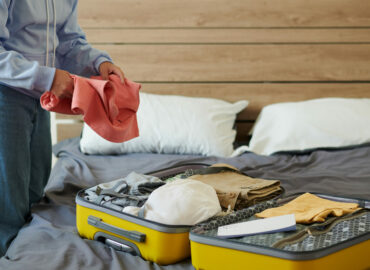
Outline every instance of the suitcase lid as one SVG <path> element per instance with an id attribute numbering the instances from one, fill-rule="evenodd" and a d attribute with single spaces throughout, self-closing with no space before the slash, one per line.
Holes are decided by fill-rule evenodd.
<path id="1" fill-rule="evenodd" d="M 297 234 L 297 232 L 290 232 L 266 234 L 227 239 L 223 238 L 217 236 L 217 228 L 220 226 L 253 219 L 254 214 L 258 213 L 268 208 L 278 206 L 287 202 L 297 197 L 297 193 L 295 196 L 269 201 L 235 212 L 228 217 L 224 217 L 217 219 L 213 219 L 193 227 L 190 232 L 190 240 L 198 243 L 249 252 L 271 256 L 291 260 L 310 260 L 319 258 L 356 244 L 370 239 L 370 214 L 369 210 L 365 210 L 356 217 L 352 217 L 357 222 L 351 226 L 348 221 L 344 230 L 350 230 L 355 227 L 362 227 L 363 231 L 356 233 L 351 237 L 342 241 L 337 241 L 337 243 L 322 247 L 313 246 L 311 242 L 316 240 L 307 234 L 301 234 L 304 242 L 306 238 L 314 248 L 307 249 L 303 250 L 297 247 L 281 248 L 272 247 L 271 242 L 280 240 L 287 237 Z M 344 202 L 353 202 L 357 203 L 364 208 L 370 209 L 370 201 L 358 199 L 346 198 L 324 194 L 314 194 L 323 198 L 333 200 Z M 331 227 L 336 230 L 336 226 L 344 226 L 339 218 L 339 221 Z M 299 224 L 300 228 L 299 232 L 303 231 L 305 226 Z M 330 237 L 335 237 L 339 238 L 340 234 L 334 234 Z M 281 234 L 281 239 L 276 240 L 278 234 Z M 323 233 L 320 241 L 325 241 Z M 329 236 L 326 240 L 330 239 Z"/>

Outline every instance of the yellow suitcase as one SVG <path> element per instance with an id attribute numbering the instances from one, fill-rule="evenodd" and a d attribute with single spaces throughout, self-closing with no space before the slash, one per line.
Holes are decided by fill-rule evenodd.
<path id="1" fill-rule="evenodd" d="M 315 235 L 309 235 L 310 231 L 296 242 L 292 241 L 283 248 L 274 248 L 267 244 L 273 241 L 272 234 L 257 235 L 244 238 L 232 238 L 228 239 L 217 237 L 217 228 L 220 226 L 253 219 L 254 214 L 267 208 L 279 205 L 277 201 L 270 201 L 239 211 L 233 215 L 209 221 L 193 227 L 190 232 L 192 265 L 197 269 L 218 270 L 230 269 L 234 270 L 245 269 L 262 270 L 266 269 L 283 270 L 303 270 L 326 269 L 360 270 L 370 269 L 370 211 L 370 202 L 366 201 L 316 194 L 325 198 L 339 201 L 356 202 L 365 209 L 355 215 L 350 219 L 337 220 L 330 225 L 329 231 L 324 231 Z"/>
<path id="2" fill-rule="evenodd" d="M 96 240 L 100 241 L 116 249 L 140 256 L 145 259 L 160 264 L 165 265 L 175 263 L 184 259 L 190 256 L 190 245 L 189 236 L 190 226 L 179 226 L 167 225 L 151 221 L 96 204 L 84 199 L 84 190 L 81 190 L 76 197 L 76 223 L 79 234 L 84 238 Z M 206 167 L 209 165 L 201 164 L 188 164 L 150 173 L 149 174 L 164 179 L 181 173 L 188 169 L 197 169 Z"/>

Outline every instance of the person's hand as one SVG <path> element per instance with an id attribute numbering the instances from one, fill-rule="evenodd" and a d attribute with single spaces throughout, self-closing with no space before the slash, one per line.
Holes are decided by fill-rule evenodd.
<path id="1" fill-rule="evenodd" d="M 50 91 L 52 93 L 59 98 L 72 98 L 73 91 L 74 87 L 74 82 L 70 74 L 66 71 L 58 69 L 56 69 L 56 70 L 53 82 Z"/>
<path id="2" fill-rule="evenodd" d="M 109 80 L 109 74 L 115 74 L 119 76 L 122 83 L 124 83 L 124 74 L 122 70 L 117 66 L 110 62 L 104 62 L 100 64 L 99 69 L 100 74 L 104 81 L 105 80 Z"/>

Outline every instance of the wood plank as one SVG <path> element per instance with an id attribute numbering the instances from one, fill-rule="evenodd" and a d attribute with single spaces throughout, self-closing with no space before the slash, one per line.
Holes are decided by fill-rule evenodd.
<path id="1" fill-rule="evenodd" d="M 180 27 L 339 27 L 370 26 L 370 1 L 356 0 L 282 0 L 278 1 L 272 0 L 259 1 L 251 0 L 199 0 L 158 0 L 154 1 L 148 0 L 107 0 L 103 2 L 99 0 L 79 0 L 79 23 L 84 27 Z"/>
<path id="2" fill-rule="evenodd" d="M 249 132 L 252 128 L 254 124 L 254 122 L 236 122 L 236 131 L 237 129 L 236 140 L 238 142 L 242 142 L 246 144 L 248 143 L 250 138 L 249 136 Z"/>
<path id="3" fill-rule="evenodd" d="M 88 41 L 93 44 L 105 44 L 122 43 L 126 44 L 139 43 L 157 43 L 161 44 L 192 43 L 200 44 L 205 43 L 353 43 L 370 42 L 370 29 L 364 29 L 360 28 L 356 29 L 312 29 L 308 28 L 304 29 L 214 29 L 137 29 L 94 29 L 86 28 L 85 31 Z"/>
<path id="4" fill-rule="evenodd" d="M 57 123 L 57 142 L 59 142 L 66 139 L 75 137 L 80 136 L 82 129 L 83 123 L 81 122 L 75 122 L 77 123 L 65 124 L 61 123 Z"/>
<path id="5" fill-rule="evenodd" d="M 82 121 L 82 115 L 73 115 L 65 114 L 55 113 L 55 119 L 59 120 L 60 119 L 65 119 L 63 120 L 67 119 L 72 120 L 77 122 L 78 121 Z"/>
<path id="6" fill-rule="evenodd" d="M 206 83 L 202 84 L 196 83 L 144 83 L 142 86 L 142 92 L 166 95 L 179 95 L 197 97 L 209 97 L 221 99 L 231 102 L 245 99 L 251 101 L 246 110 L 239 114 L 238 119 L 251 121 L 255 120 L 263 106 L 270 104 L 281 102 L 287 102 L 298 101 L 317 98 L 328 97 L 361 98 L 370 98 L 370 83 L 305 83 L 301 84 L 297 83 L 285 83 L 280 84 L 276 83 L 259 83 Z M 57 114 L 57 119 L 81 119 L 81 116 L 74 116 Z"/>
<path id="7" fill-rule="evenodd" d="M 318 98 L 329 97 L 358 98 L 370 98 L 370 83 L 303 83 L 301 84 L 297 83 L 275 84 L 271 83 L 261 84 L 254 83 L 248 84 L 235 84 L 232 83 L 228 84 L 143 84 L 142 91 L 150 93 L 163 94 L 172 94 L 199 97 L 211 97 L 233 102 L 244 99 L 250 101 L 247 109 L 240 113 L 238 117 L 239 120 L 255 120 L 263 106 L 275 103 L 284 102 L 292 102 Z"/>
<path id="8" fill-rule="evenodd" d="M 331 44 L 333 45 L 100 45 L 95 48 L 108 51 L 117 65 L 121 66 L 128 78 L 138 81 L 150 81 L 154 82 L 167 81 L 171 82 L 180 81 L 213 81 L 217 82 L 230 81 L 265 81 L 351 81 L 356 80 L 365 81 L 370 80 L 370 45 L 366 44 L 346 45 Z"/>
<path id="9" fill-rule="evenodd" d="M 83 123 L 78 123 L 64 124 L 58 123 L 57 126 L 57 142 L 60 142 L 66 139 L 67 139 L 80 136 L 83 127 Z M 249 139 L 249 131 L 253 125 L 253 123 L 239 122 L 237 122 L 236 125 L 237 133 L 236 140 L 240 142 L 247 142 Z"/>
<path id="10" fill-rule="evenodd" d="M 370 98 L 370 83 L 351 84 L 331 83 L 312 84 L 308 83 L 306 84 L 143 84 L 143 91 L 151 93 L 164 94 L 172 94 L 199 97 L 210 97 L 222 99 L 232 102 L 243 99 L 248 99 L 250 103 L 246 109 L 238 115 L 237 126 L 237 141 L 248 141 L 248 133 L 263 106 L 270 104 L 281 102 L 299 101 L 316 98 L 329 97 L 362 98 Z M 65 139 L 79 136 L 82 129 L 82 123 L 76 123 L 67 124 L 57 122 L 57 134 L 58 142 Z M 69 119 L 70 115 L 58 119 Z M 76 120 L 76 115 L 71 117 Z"/>

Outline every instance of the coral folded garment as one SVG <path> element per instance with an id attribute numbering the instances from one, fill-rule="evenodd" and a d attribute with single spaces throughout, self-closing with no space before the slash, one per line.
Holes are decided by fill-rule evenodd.
<path id="1" fill-rule="evenodd" d="M 99 77 L 85 78 L 73 75 L 74 83 L 74 89 L 72 98 L 66 98 L 60 99 L 48 91 L 43 94 L 40 99 L 41 106 L 46 110 L 64 114 L 82 114 L 85 122 L 88 125 L 98 134 L 106 140 L 117 143 L 127 141 L 139 135 L 136 113 L 139 105 L 139 92 L 141 85 L 126 79 L 123 85 L 117 75 L 109 75 L 109 81 L 103 80 Z"/>
<path id="2" fill-rule="evenodd" d="M 319 197 L 309 193 L 306 193 L 284 205 L 280 207 L 267 209 L 260 213 L 256 214 L 257 217 L 264 218 L 277 216 L 289 214 L 294 214 L 297 223 L 304 223 L 323 222 L 328 215 L 339 216 L 351 213 L 360 209 L 357 203 L 346 203 L 333 201 L 325 199 Z"/>

